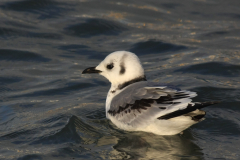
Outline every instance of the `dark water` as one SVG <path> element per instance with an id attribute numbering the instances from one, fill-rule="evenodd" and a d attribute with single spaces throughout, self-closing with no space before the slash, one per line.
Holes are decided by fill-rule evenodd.
<path id="1" fill-rule="evenodd" d="M 61 160 L 78 159 L 181 159 L 206 159 L 213 160 L 232 159 L 236 160 L 240 159 L 239 151 L 240 147 L 240 9 L 240 0 L 225 1 L 221 0 L 188 0 L 184 1 L 170 0 L 129 1 L 57 0 L 1 0 L 0 5 L 0 136 L 0 159 L 36 160 L 55 159 Z M 107 54 L 119 50 L 127 50 L 136 53 L 140 58 L 145 69 L 147 78 L 151 81 L 166 83 L 172 83 L 181 88 L 199 92 L 194 101 L 222 100 L 222 103 L 205 109 L 207 111 L 206 120 L 184 131 L 183 135 L 167 136 L 159 136 L 148 133 L 134 132 L 126 132 L 118 129 L 105 118 L 105 98 L 110 85 L 104 78 L 96 75 L 81 75 L 81 71 L 87 67 L 97 65 Z"/>

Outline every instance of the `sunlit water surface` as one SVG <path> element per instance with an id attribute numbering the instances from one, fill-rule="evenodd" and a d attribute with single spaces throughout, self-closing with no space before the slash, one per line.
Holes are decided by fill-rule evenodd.
<path id="1" fill-rule="evenodd" d="M 187 159 L 210 159 L 232 159 L 236 160 L 240 159 L 240 101 L 240 0 L 225 1 L 221 0 L 189 0 L 185 1 L 169 0 L 130 1 L 58 0 L 1 0 L 0 5 L 0 144 L 0 159 L 38 160 L 55 159 L 61 160 L 78 159 Z M 88 67 L 95 66 L 108 54 L 118 50 L 126 50 L 136 53 L 139 57 L 145 69 L 147 80 L 162 83 L 171 83 L 180 88 L 198 92 L 198 96 L 193 101 L 206 101 L 215 100 L 222 101 L 222 103 L 205 109 L 207 111 L 206 120 L 184 131 L 182 135 L 168 136 L 159 136 L 148 133 L 123 131 L 115 127 L 110 121 L 105 118 L 105 99 L 110 85 L 108 81 L 99 75 L 81 75 L 82 70 Z"/>

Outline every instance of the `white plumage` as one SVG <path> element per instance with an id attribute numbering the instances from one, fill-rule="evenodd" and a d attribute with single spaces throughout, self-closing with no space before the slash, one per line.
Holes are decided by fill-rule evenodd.
<path id="1" fill-rule="evenodd" d="M 111 83 L 111 87 L 108 93 L 106 101 L 106 117 L 112 121 L 116 126 L 124 130 L 133 131 L 138 131 L 151 132 L 160 135 L 172 135 L 177 134 L 194 124 L 204 119 L 205 112 L 200 110 L 199 109 L 219 102 L 213 102 L 193 103 L 191 99 L 197 95 L 195 92 L 185 91 L 173 87 L 166 84 L 162 85 L 155 83 L 146 81 L 143 68 L 137 56 L 131 52 L 123 51 L 118 51 L 110 54 L 96 67 L 91 67 L 84 70 L 82 74 L 89 73 L 98 73 L 108 79 Z"/>

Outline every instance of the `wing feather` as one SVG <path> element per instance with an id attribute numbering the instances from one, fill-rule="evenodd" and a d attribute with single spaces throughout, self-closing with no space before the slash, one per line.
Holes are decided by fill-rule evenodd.
<path id="1" fill-rule="evenodd" d="M 185 91 L 181 91 L 181 90 L 166 86 L 158 86 L 154 84 L 146 82 L 138 82 L 129 86 L 117 95 L 112 99 L 110 108 L 108 111 L 109 117 L 115 119 L 121 123 L 129 125 L 135 127 L 147 125 L 152 121 L 162 116 L 169 114 L 178 110 L 182 110 L 186 108 L 191 101 L 191 99 L 197 95 L 195 92 Z"/>

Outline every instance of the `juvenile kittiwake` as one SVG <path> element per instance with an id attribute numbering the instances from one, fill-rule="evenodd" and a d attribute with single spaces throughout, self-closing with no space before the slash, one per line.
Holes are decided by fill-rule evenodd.
<path id="1" fill-rule="evenodd" d="M 146 79 L 143 68 L 137 56 L 133 53 L 126 51 L 116 51 L 107 56 L 98 66 L 85 69 L 81 74 L 92 73 L 97 73 L 107 78 L 111 83 L 111 87 L 108 93 L 106 101 L 106 117 L 112 121 L 115 125 L 121 129 L 129 131 L 138 131 L 151 132 L 160 135 L 174 135 L 179 133 L 196 123 L 203 120 L 206 113 L 205 111 L 200 110 L 201 108 L 218 103 L 217 101 L 205 102 L 192 102 L 191 98 L 197 96 L 197 93 L 185 90 L 181 90 L 172 86 L 166 85 L 161 85 L 157 83 L 149 82 Z"/>

